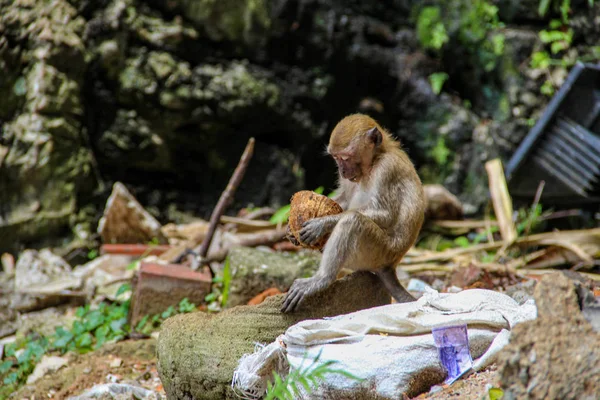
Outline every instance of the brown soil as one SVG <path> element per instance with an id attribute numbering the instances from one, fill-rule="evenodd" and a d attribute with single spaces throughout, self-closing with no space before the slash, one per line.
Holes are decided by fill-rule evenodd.
<path id="1" fill-rule="evenodd" d="M 18 399 L 64 399 L 81 393 L 97 384 L 113 382 L 131 383 L 147 389 L 155 390 L 164 395 L 164 391 L 157 372 L 155 354 L 156 342 L 153 338 L 145 340 L 129 340 L 114 344 L 106 345 L 97 351 L 82 355 L 71 355 L 69 364 L 55 373 L 46 376 L 34 384 L 23 387 L 13 398 Z M 119 366 L 111 367 L 117 358 L 123 360 Z"/>
<path id="2" fill-rule="evenodd" d="M 449 386 L 443 385 L 441 390 L 434 393 L 425 393 L 412 400 L 428 400 L 469 399 L 488 399 L 488 387 L 498 387 L 498 373 L 496 367 L 493 365 L 482 372 L 474 373 L 464 378 L 460 379 Z"/>

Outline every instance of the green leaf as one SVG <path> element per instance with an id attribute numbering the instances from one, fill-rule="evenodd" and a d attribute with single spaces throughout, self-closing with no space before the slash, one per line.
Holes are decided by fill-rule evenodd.
<path id="1" fill-rule="evenodd" d="M 9 360 L 5 361 L 0 364 L 0 375 L 3 375 L 10 370 L 10 369 L 13 365 L 13 361 Z"/>
<path id="2" fill-rule="evenodd" d="M 273 214 L 269 220 L 270 224 L 282 224 L 287 223 L 291 206 L 289 204 L 285 206 L 284 206 L 279 209 Z"/>
<path id="3" fill-rule="evenodd" d="M 161 314 L 162 319 L 166 319 L 170 317 L 175 314 L 175 310 L 173 306 L 170 306 L 166 309 L 168 310 L 163 311 Z"/>
<path id="4" fill-rule="evenodd" d="M 95 259 L 98 255 L 99 254 L 97 249 L 91 249 L 88 253 L 87 257 L 88 257 L 89 260 L 91 260 Z"/>
<path id="5" fill-rule="evenodd" d="M 468 239 L 464 236 L 461 236 L 454 239 L 454 243 L 459 246 L 463 248 L 467 248 L 471 246 L 471 244 Z"/>
<path id="6" fill-rule="evenodd" d="M 105 316 L 104 316 L 102 311 L 100 310 L 95 310 L 93 311 L 92 311 L 86 316 L 84 325 L 85 327 L 85 331 L 92 331 L 103 324 L 105 321 Z"/>
<path id="7" fill-rule="evenodd" d="M 230 289 L 230 286 L 232 278 L 230 264 L 230 258 L 228 255 L 224 263 L 223 274 L 223 285 L 221 299 L 221 306 L 224 308 L 227 302 Z"/>
<path id="8" fill-rule="evenodd" d="M 446 81 L 449 77 L 447 73 L 443 72 L 438 72 L 440 73 L 434 73 L 430 75 L 429 76 L 429 81 L 431 85 L 433 91 L 436 95 L 440 94 L 443 86 Z"/>
<path id="9" fill-rule="evenodd" d="M 493 387 L 488 390 L 489 399 L 492 400 L 501 400 L 504 394 L 502 389 Z"/>
<path id="10" fill-rule="evenodd" d="M 209 303 L 215 301 L 218 295 L 217 293 L 213 292 L 212 292 L 205 296 L 205 301 Z"/>
<path id="11" fill-rule="evenodd" d="M 127 283 L 122 285 L 118 288 L 118 289 L 115 296 L 118 297 L 122 294 L 126 292 L 131 291 L 131 284 Z"/>
<path id="12" fill-rule="evenodd" d="M 538 11 L 539 15 L 543 17 L 547 12 L 550 5 L 550 0 L 540 0 L 538 8 Z"/>
<path id="13" fill-rule="evenodd" d="M 4 378 L 3 383 L 6 385 L 10 385 L 16 383 L 18 379 L 18 375 L 16 372 L 12 372 Z"/>
<path id="14" fill-rule="evenodd" d="M 542 52 L 536 52 L 532 54 L 532 58 L 530 64 L 532 68 L 537 69 L 537 68 L 544 69 L 548 68 L 550 66 L 551 60 L 550 56 L 547 52 L 543 51 L 540 51 Z"/>
<path id="15" fill-rule="evenodd" d="M 122 319 L 115 320 L 110 323 L 110 328 L 112 332 L 117 333 L 122 333 L 124 332 L 124 328 L 127 322 L 127 318 L 120 318 Z"/>
<path id="16" fill-rule="evenodd" d="M 56 338 L 53 343 L 53 346 L 58 349 L 66 349 L 68 344 L 74 337 L 73 333 L 69 332 L 71 331 L 67 331 L 62 327 L 57 327 L 55 336 Z"/>
<path id="17" fill-rule="evenodd" d="M 553 85 L 551 81 L 550 80 L 546 80 L 543 84 L 540 89 L 541 93 L 549 97 L 553 95 L 555 90 Z"/>
<path id="18" fill-rule="evenodd" d="M 78 348 L 83 349 L 91 347 L 93 340 L 93 336 L 88 332 L 82 335 L 78 336 L 75 341 L 75 344 Z"/>
<path id="19" fill-rule="evenodd" d="M 133 261 L 127 265 L 126 270 L 132 270 L 136 269 L 140 261 L 138 260 L 134 260 L 136 261 Z"/>
<path id="20" fill-rule="evenodd" d="M 149 315 L 145 315 L 138 323 L 136 326 L 135 330 L 137 331 L 141 331 L 144 327 L 148 321 L 149 317 Z"/>
<path id="21" fill-rule="evenodd" d="M 5 357 L 10 357 L 14 356 L 17 349 L 15 343 L 11 343 L 5 346 Z"/>
<path id="22" fill-rule="evenodd" d="M 440 9 L 437 7 L 426 7 L 421 10 L 417 20 L 417 35 L 423 47 L 438 50 L 442 48 L 443 46 L 449 39 L 446 29 L 442 21 Z"/>
<path id="23" fill-rule="evenodd" d="M 196 310 L 196 305 L 190 302 L 189 301 L 187 297 L 183 299 L 182 299 L 180 303 L 179 304 L 179 312 L 182 313 L 187 313 L 192 312 Z"/>
<path id="24" fill-rule="evenodd" d="M 76 311 L 75 316 L 79 318 L 83 318 L 87 311 L 87 309 L 83 307 L 78 307 Z"/>
<path id="25" fill-rule="evenodd" d="M 496 34 L 492 36 L 492 42 L 493 52 L 496 56 L 500 56 L 504 53 L 505 39 L 504 35 L 502 34 Z"/>

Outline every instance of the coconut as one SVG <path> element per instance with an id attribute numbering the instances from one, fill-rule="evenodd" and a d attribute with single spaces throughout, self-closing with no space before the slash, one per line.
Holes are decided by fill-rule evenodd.
<path id="1" fill-rule="evenodd" d="M 310 191 L 305 190 L 295 193 L 290 200 L 290 210 L 288 224 L 289 238 L 292 243 L 299 244 L 304 247 L 320 250 L 324 247 L 329 235 L 324 236 L 312 245 L 307 245 L 300 240 L 300 233 L 303 223 L 311 219 L 325 216 L 338 214 L 344 212 L 339 204 L 326 196 Z"/>

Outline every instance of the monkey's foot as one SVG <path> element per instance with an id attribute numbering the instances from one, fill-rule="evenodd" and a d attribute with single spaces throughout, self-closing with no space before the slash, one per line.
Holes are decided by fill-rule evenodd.
<path id="1" fill-rule="evenodd" d="M 305 299 L 318 290 L 317 286 L 312 278 L 304 278 L 300 279 L 297 279 L 294 281 L 287 294 L 282 305 L 281 310 L 284 313 L 288 313 L 297 310 L 299 306 Z"/>

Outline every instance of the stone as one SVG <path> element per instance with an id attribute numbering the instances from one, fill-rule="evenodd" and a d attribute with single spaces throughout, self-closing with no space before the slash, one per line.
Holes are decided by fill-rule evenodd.
<path id="1" fill-rule="evenodd" d="M 44 355 L 38 364 L 36 364 L 34 371 L 28 376 L 27 380 L 27 384 L 33 384 L 44 376 L 48 374 L 56 371 L 66 365 L 68 362 L 67 358 L 60 357 L 56 356 L 50 356 Z"/>
<path id="2" fill-rule="evenodd" d="M 282 292 L 286 291 L 297 278 L 310 277 L 316 270 L 321 257 L 318 252 L 306 251 L 295 253 L 284 253 L 267 251 L 248 247 L 235 247 L 229 251 L 229 260 L 232 279 L 227 307 L 231 307 L 247 303 L 250 299 L 269 288 L 276 288 Z"/>
<path id="3" fill-rule="evenodd" d="M 161 400 L 165 398 L 158 392 L 144 388 L 140 386 L 124 383 L 109 383 L 105 384 L 98 384 L 87 390 L 83 393 L 77 396 L 70 397 L 69 400 L 91 400 L 95 399 L 110 400 L 128 399 L 151 400 Z"/>
<path id="4" fill-rule="evenodd" d="M 556 272 L 544 276 L 536 286 L 534 296 L 538 309 L 538 319 L 517 325 L 512 331 L 509 345 L 502 350 L 498 358 L 498 368 L 500 384 L 505 393 L 503 399 L 596 399 L 600 397 L 600 336 L 583 316 L 579 308 L 575 286 L 572 281 L 560 272 Z"/>
<path id="5" fill-rule="evenodd" d="M 423 186 L 427 202 L 427 206 L 425 214 L 427 219 L 453 220 L 462 219 L 463 215 L 462 205 L 458 198 L 447 190 L 443 185 L 437 184 L 427 184 Z"/>
<path id="6" fill-rule="evenodd" d="M 15 277 L 15 290 L 20 291 L 32 288 L 44 286 L 53 280 L 70 274 L 72 270 L 71 266 L 62 258 L 54 254 L 48 249 L 42 249 L 41 251 L 31 250 L 26 250 L 22 252 L 17 261 Z"/>
<path id="7" fill-rule="evenodd" d="M 168 319 L 163 323 L 157 346 L 158 366 L 159 374 L 169 399 L 236 399 L 231 387 L 233 372 L 243 354 L 253 352 L 256 343 L 266 344 L 272 342 L 290 326 L 299 321 L 343 314 L 363 309 L 389 304 L 391 299 L 389 294 L 380 281 L 374 274 L 367 272 L 357 272 L 336 282 L 330 287 L 307 301 L 305 307 L 297 313 L 283 314 L 279 312 L 284 296 L 278 295 L 269 297 L 261 304 L 254 306 L 239 306 L 214 315 L 201 312 L 179 315 Z"/>
<path id="8" fill-rule="evenodd" d="M 161 224 L 149 213 L 144 208 L 131 194 L 122 183 L 116 182 L 113 186 L 113 190 L 107 201 L 104 213 L 98 225 L 98 232 L 101 236 L 104 243 L 145 243 L 154 240 L 164 243 L 166 240 L 162 234 L 161 229 Z"/>

